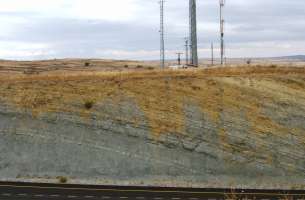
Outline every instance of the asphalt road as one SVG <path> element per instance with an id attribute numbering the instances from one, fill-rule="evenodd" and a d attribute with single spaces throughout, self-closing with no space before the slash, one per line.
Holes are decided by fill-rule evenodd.
<path id="1" fill-rule="evenodd" d="M 278 199 L 305 199 L 305 191 L 296 190 L 292 191 L 276 190 L 243 190 L 221 189 L 171 188 L 143 187 L 131 187 L 109 186 L 80 185 L 62 184 L 15 183 L 15 182 L 0 182 L 0 200 L 44 200 L 48 199 L 57 200 L 97 200 L 95 199 L 103 200 L 182 200 L 229 199 Z"/>

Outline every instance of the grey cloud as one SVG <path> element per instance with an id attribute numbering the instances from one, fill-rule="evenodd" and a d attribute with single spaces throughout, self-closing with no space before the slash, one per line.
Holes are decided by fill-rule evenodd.
<path id="1" fill-rule="evenodd" d="M 15 41 L 37 43 L 44 43 L 49 45 L 52 51 L 56 52 L 56 56 L 68 57 L 75 56 L 95 56 L 97 51 L 112 50 L 137 51 L 137 50 L 154 51 L 158 50 L 159 46 L 158 19 L 159 21 L 158 4 L 154 1 L 137 1 L 146 10 L 140 13 L 139 19 L 126 22 L 113 22 L 97 20 L 74 19 L 61 17 L 53 18 L 45 18 L 35 13 L 0 13 L 0 16 L 18 17 L 27 19 L 28 23 L 25 23 L 15 28 L 13 33 L 5 36 L 1 35 L 0 41 Z M 240 45 L 258 42 L 271 42 L 286 43 L 298 41 L 305 41 L 305 1 L 299 0 L 260 0 L 252 1 L 248 4 L 244 2 L 233 0 L 227 0 L 226 15 L 226 41 L 228 46 Z M 166 3 L 166 48 L 169 50 L 181 50 L 183 47 L 183 39 L 188 33 L 188 15 L 187 0 L 183 1 L 177 0 L 168 0 Z M 218 42 L 219 35 L 218 30 L 218 1 L 214 0 L 208 0 L 204 1 L 198 0 L 198 22 L 200 22 L 198 37 L 200 48 L 207 48 L 211 42 Z M 206 27 L 205 24 L 213 25 L 213 27 Z"/>

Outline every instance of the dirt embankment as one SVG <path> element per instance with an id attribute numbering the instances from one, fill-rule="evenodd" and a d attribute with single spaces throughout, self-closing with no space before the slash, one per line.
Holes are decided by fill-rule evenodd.
<path id="1" fill-rule="evenodd" d="M 51 159 L 64 159 L 51 166 L 39 165 L 46 169 L 37 172 L 35 167 L 25 170 L 15 169 L 22 176 L 27 172 L 34 177 L 45 173 L 50 176 L 65 171 L 64 166 L 68 168 L 73 176 L 79 178 L 76 172 L 93 177 L 107 177 L 107 179 L 116 179 L 116 172 L 126 177 L 137 168 L 138 174 L 133 176 L 145 181 L 145 175 L 162 177 L 166 180 L 175 181 L 176 176 L 180 177 L 179 181 L 194 181 L 200 185 L 209 180 L 214 184 L 221 184 L 215 180 L 221 180 L 227 188 L 232 181 L 235 185 L 244 184 L 248 186 L 265 182 L 269 184 L 282 183 L 292 187 L 296 182 L 300 186 L 299 178 L 304 177 L 305 135 L 305 67 L 273 67 L 245 67 L 179 70 L 144 70 L 120 72 L 83 72 L 59 74 L 15 75 L 0 78 L 0 103 L 2 107 L 0 129 L 10 143 L 16 145 L 21 142 L 32 144 L 31 139 L 25 140 L 24 137 L 45 139 L 47 144 L 66 144 L 62 151 L 70 153 L 74 151 L 87 156 L 93 151 L 104 152 L 109 151 L 109 158 L 113 165 L 97 156 L 92 169 L 77 168 L 76 163 L 82 159 L 75 157 L 68 164 L 61 155 L 49 155 Z M 14 164 L 19 155 L 16 151 L 15 157 L 3 155 L 9 167 Z M 15 128 L 16 136 L 12 136 L 13 131 L 9 127 L 16 126 L 17 120 L 19 128 Z M 16 117 L 16 121 L 10 121 L 5 112 Z M 86 145 L 83 149 L 73 146 L 73 144 Z M 34 131 L 38 121 L 41 130 Z M 31 157 L 35 161 L 35 156 L 29 153 L 24 157 Z M 31 165 L 25 158 L 23 166 Z M 57 142 L 53 134 L 62 139 Z M 88 163 L 92 162 L 92 157 L 87 157 Z M 45 152 L 37 147 L 34 151 Z M 282 177 L 277 180 L 272 179 L 277 176 Z M 122 169 L 122 163 L 127 164 Z"/>

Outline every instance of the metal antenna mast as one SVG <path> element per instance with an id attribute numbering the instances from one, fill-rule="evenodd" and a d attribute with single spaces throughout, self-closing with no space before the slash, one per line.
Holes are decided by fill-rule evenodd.
<path id="1" fill-rule="evenodd" d="M 164 35 L 164 2 L 165 2 L 164 0 L 160 0 L 160 30 L 160 67 L 163 68 L 165 67 L 165 52 Z"/>
<path id="2" fill-rule="evenodd" d="M 178 56 L 178 59 L 177 59 L 179 67 L 181 64 L 181 55 L 183 55 L 183 53 L 179 52 L 175 54 L 179 55 Z"/>
<path id="3" fill-rule="evenodd" d="M 214 45 L 215 44 L 211 43 L 211 65 L 214 66 Z"/>
<path id="4" fill-rule="evenodd" d="M 191 60 L 190 64 L 195 65 L 193 66 L 198 66 L 198 57 L 197 40 L 197 25 L 196 4 L 196 0 L 189 0 L 189 6 L 190 24 L 190 34 L 191 52 Z"/>
<path id="5" fill-rule="evenodd" d="M 185 39 L 185 64 L 188 65 L 189 63 L 189 39 L 187 36 Z"/>
<path id="6" fill-rule="evenodd" d="M 220 0 L 220 44 L 221 42 L 220 47 L 221 45 L 220 49 L 221 53 L 220 51 L 221 57 L 221 65 L 225 64 L 224 63 L 224 52 L 225 54 L 224 47 L 224 24 L 225 22 L 223 14 L 223 9 L 225 5 L 225 0 Z"/>

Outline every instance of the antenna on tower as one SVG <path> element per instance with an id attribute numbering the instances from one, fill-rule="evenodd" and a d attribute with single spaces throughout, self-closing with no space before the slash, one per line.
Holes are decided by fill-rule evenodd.
<path id="1" fill-rule="evenodd" d="M 223 14 L 223 10 L 225 5 L 225 0 L 220 0 L 220 47 L 221 45 L 220 49 L 221 53 L 220 51 L 221 57 L 221 65 L 225 64 L 224 63 L 225 50 L 224 49 L 225 45 L 224 47 L 224 26 L 225 22 Z"/>
<path id="2" fill-rule="evenodd" d="M 165 67 L 165 52 L 164 35 L 164 3 L 165 1 L 163 0 L 161 0 L 159 1 L 160 5 L 160 67 L 163 68 Z"/>

